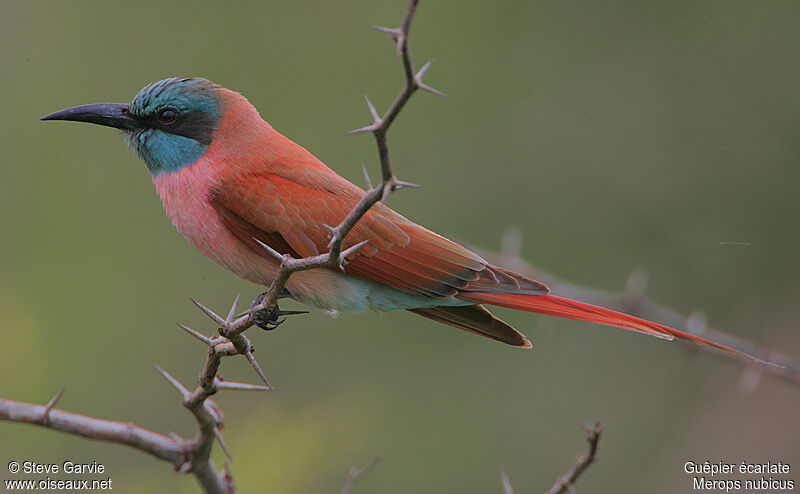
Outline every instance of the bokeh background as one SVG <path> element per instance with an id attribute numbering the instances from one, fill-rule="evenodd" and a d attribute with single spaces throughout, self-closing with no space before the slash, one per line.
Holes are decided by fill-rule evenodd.
<path id="1" fill-rule="evenodd" d="M 436 58 L 426 80 L 449 96 L 416 95 L 389 134 L 393 160 L 400 177 L 425 187 L 392 196 L 389 205 L 415 220 L 466 244 L 498 250 L 504 230 L 515 226 L 524 234 L 523 257 L 570 282 L 619 291 L 634 267 L 649 273 L 649 296 L 686 314 L 700 307 L 714 326 L 800 357 L 800 199 L 800 63 L 800 4 L 794 1 L 534 2 L 422 1 L 410 41 L 416 64 Z M 362 161 L 378 175 L 373 138 L 344 133 L 369 121 L 363 94 L 384 109 L 402 85 L 401 69 L 390 40 L 367 27 L 399 24 L 406 1 L 258 2 L 76 2 L 3 0 L 0 4 L 0 232 L 0 397 L 44 403 L 63 386 L 60 408 L 190 436 L 195 426 L 175 394 L 151 366 L 156 363 L 192 385 L 206 352 L 174 326 L 177 320 L 209 333 L 213 326 L 187 301 L 189 296 L 223 312 L 238 291 L 249 301 L 261 288 L 238 279 L 196 253 L 169 224 L 145 168 L 110 129 L 77 124 L 39 122 L 36 117 L 80 103 L 129 101 L 144 84 L 169 76 L 201 75 L 245 94 L 275 127 L 306 147 L 343 175 L 360 184 Z M 297 317 L 273 333 L 253 333 L 261 364 L 278 391 L 268 394 L 225 393 L 216 398 L 227 414 L 226 435 L 240 492 L 338 493 L 350 464 L 360 465 L 379 453 L 384 459 L 356 488 L 356 492 L 501 492 L 499 469 L 506 469 L 518 492 L 544 492 L 586 446 L 580 424 L 597 420 L 606 426 L 598 463 L 580 480 L 579 489 L 597 493 L 689 491 L 692 479 L 681 470 L 686 460 L 787 461 L 798 482 L 800 388 L 766 377 L 750 392 L 741 391 L 742 367 L 679 343 L 670 344 L 613 329 L 501 310 L 497 312 L 534 339 L 534 351 L 520 351 L 404 313 Z M 11 478 L 4 467 L 10 459 L 44 462 L 97 461 L 105 465 L 116 493 L 198 492 L 194 479 L 171 474 L 169 466 L 133 450 L 14 424 L 0 424 L 0 479 Z M 222 371 L 227 379 L 256 381 L 245 362 L 226 360 Z"/>

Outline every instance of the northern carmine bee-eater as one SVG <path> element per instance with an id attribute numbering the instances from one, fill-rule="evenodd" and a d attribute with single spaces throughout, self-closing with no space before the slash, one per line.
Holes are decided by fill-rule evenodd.
<path id="1" fill-rule="evenodd" d="M 280 253 L 302 258 L 326 252 L 329 236 L 326 226 L 339 224 L 365 192 L 333 171 L 305 149 L 272 128 L 244 96 L 201 78 L 168 78 L 144 87 L 129 104 L 93 104 L 62 110 L 41 119 L 87 122 L 121 129 L 124 138 L 149 169 L 155 188 L 172 223 L 200 252 L 223 267 L 252 282 L 270 285 L 279 263 L 259 242 Z M 293 299 L 328 310 L 363 311 L 367 309 L 385 311 L 401 309 L 515 346 L 530 348 L 532 343 L 522 334 L 490 313 L 482 304 L 486 304 L 624 328 L 669 340 L 676 338 L 689 340 L 758 361 L 762 361 L 740 351 L 687 333 L 629 315 L 552 295 L 544 284 L 488 262 L 467 249 L 411 221 L 380 203 L 371 208 L 345 239 L 345 248 L 368 239 L 368 243 L 349 258 L 342 271 L 324 268 L 293 273 L 285 288 Z"/>

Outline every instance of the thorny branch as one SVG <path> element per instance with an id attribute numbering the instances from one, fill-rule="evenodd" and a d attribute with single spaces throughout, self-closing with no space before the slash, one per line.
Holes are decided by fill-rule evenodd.
<path id="1" fill-rule="evenodd" d="M 520 233 L 515 230 L 509 230 L 504 234 L 500 253 L 473 247 L 475 251 L 485 259 L 545 283 L 558 295 L 617 310 L 639 317 L 661 323 L 711 340 L 778 365 L 758 365 L 727 352 L 721 352 L 709 347 L 697 345 L 685 346 L 693 351 L 704 351 L 721 358 L 725 358 L 744 366 L 740 387 L 742 391 L 747 392 L 754 390 L 764 373 L 770 374 L 797 386 L 800 385 L 800 362 L 784 353 L 773 349 L 766 348 L 708 325 L 705 315 L 699 310 L 692 312 L 688 317 L 656 302 L 646 296 L 646 275 L 640 270 L 633 271 L 629 277 L 626 290 L 618 293 L 609 292 L 586 287 L 571 283 L 536 268 L 520 257 L 521 243 Z"/>
<path id="2" fill-rule="evenodd" d="M 145 452 L 173 464 L 178 474 L 192 473 L 206 493 L 229 494 L 235 492 L 235 485 L 227 466 L 219 473 L 210 457 L 213 444 L 216 439 L 230 458 L 221 433 L 224 422 L 224 415 L 210 396 L 222 389 L 271 391 L 258 364 L 252 356 L 253 346 L 244 335 L 239 334 L 229 339 L 220 335 L 207 337 L 183 325 L 178 326 L 208 346 L 208 353 L 196 388 L 191 392 L 171 375 L 156 366 L 157 371 L 180 393 L 184 406 L 193 414 L 198 424 L 198 431 L 194 438 L 186 439 L 172 433 L 167 436 L 147 430 L 130 423 L 106 420 L 70 413 L 54 408 L 62 393 L 58 393 L 46 406 L 0 399 L 0 419 L 37 425 L 91 439 L 100 440 L 126 445 Z M 225 381 L 216 375 L 222 356 L 243 354 L 253 366 L 266 385 L 257 385 Z M 236 313 L 237 297 L 227 317 L 223 318 L 195 302 L 206 314 L 223 327 L 229 327 Z"/>
<path id="3" fill-rule="evenodd" d="M 343 249 L 345 237 L 372 206 L 400 188 L 416 186 L 397 179 L 391 169 L 386 134 L 391 124 L 417 89 L 442 94 L 421 82 L 430 65 L 429 61 L 415 74 L 408 46 L 408 33 L 419 0 L 411 0 L 400 29 L 375 28 L 393 37 L 402 60 L 405 76 L 405 86 L 382 118 L 368 98 L 367 105 L 373 120 L 371 124 L 351 133 L 372 132 L 377 142 L 382 173 L 382 182 L 373 188 L 364 169 L 367 189 L 357 204 L 336 227 L 327 226 L 331 232 L 328 253 L 299 259 L 281 255 L 265 244 L 260 245 L 281 262 L 275 279 L 264 296 L 247 311 L 237 316 L 238 295 L 225 319 L 196 301 L 191 301 L 219 326 L 218 335 L 208 337 L 186 326 L 178 324 L 184 331 L 207 345 L 208 351 L 197 386 L 192 392 L 167 372 L 156 366 L 157 371 L 180 393 L 184 406 L 195 416 L 199 430 L 193 439 L 185 439 L 173 433 L 166 436 L 127 423 L 111 421 L 66 412 L 53 408 L 61 395 L 60 391 L 46 406 L 0 399 L 0 420 L 28 423 L 89 438 L 127 445 L 172 463 L 179 474 L 192 473 L 205 493 L 231 494 L 236 488 L 227 465 L 219 473 L 210 457 L 213 444 L 216 439 L 230 460 L 230 455 L 221 433 L 224 423 L 224 414 L 210 397 L 220 390 L 268 391 L 272 389 L 253 355 L 254 347 L 243 332 L 254 325 L 257 317 L 264 318 L 274 325 L 280 324 L 279 316 L 298 312 L 294 311 L 282 312 L 277 309 L 277 303 L 291 274 L 295 272 L 323 267 L 341 269 L 347 257 L 363 246 L 365 241 Z M 260 385 L 224 381 L 217 374 L 223 356 L 243 355 L 253 367 L 264 384 Z M 351 469 L 343 493 L 348 494 L 355 483 L 377 463 L 377 457 L 358 471 Z"/>
<path id="4" fill-rule="evenodd" d="M 173 463 L 177 467 L 183 462 L 183 453 L 178 447 L 174 439 L 136 426 L 129 422 L 110 421 L 67 412 L 54 408 L 56 400 L 52 400 L 46 405 L 39 405 L 8 400 L 0 398 L 0 419 L 10 421 L 35 425 L 73 434 L 90 439 L 109 441 L 134 447 L 158 458 Z M 61 395 L 60 391 L 57 396 Z"/>
<path id="5" fill-rule="evenodd" d="M 583 430 L 587 432 L 587 440 L 589 443 L 589 448 L 587 453 L 578 455 L 576 461 L 565 474 L 557 478 L 554 484 L 545 494 L 562 494 L 566 492 L 575 493 L 574 484 L 577 479 L 596 459 L 596 455 L 600 438 L 603 431 L 601 424 L 599 422 L 592 426 L 583 424 Z M 505 471 L 501 469 L 501 480 L 504 494 L 515 494 L 510 479 Z"/>
<path id="6" fill-rule="evenodd" d="M 603 431 L 602 427 L 600 423 L 596 423 L 594 426 L 584 425 L 583 428 L 588 434 L 587 439 L 589 446 L 587 453 L 580 454 L 570 469 L 562 476 L 557 478 L 551 489 L 546 492 L 546 494 L 561 494 L 574 492 L 574 483 L 578 478 L 596 459 L 596 455 L 599 441 Z"/>
<path id="7" fill-rule="evenodd" d="M 299 259 L 280 254 L 262 242 L 258 243 L 281 263 L 276 277 L 262 301 L 251 308 L 250 313 L 262 311 L 270 313 L 275 309 L 278 300 L 291 274 L 295 272 L 322 267 L 341 269 L 347 257 L 365 245 L 366 241 L 354 245 L 344 250 L 342 248 L 345 237 L 374 204 L 385 199 L 391 193 L 402 188 L 412 188 L 416 185 L 398 180 L 392 171 L 388 148 L 387 133 L 392 123 L 416 90 L 421 89 L 439 95 L 444 95 L 421 81 L 431 64 L 430 60 L 415 73 L 408 46 L 408 35 L 412 19 L 419 0 L 411 0 L 400 28 L 374 27 L 379 31 L 390 35 L 396 43 L 398 53 L 402 60 L 406 84 L 384 115 L 380 116 L 367 96 L 366 101 L 372 120 L 370 124 L 350 132 L 351 134 L 372 132 L 377 142 L 382 175 L 382 183 L 373 187 L 364 168 L 365 185 L 367 189 L 358 203 L 336 227 L 325 225 L 331 232 L 328 252 L 320 255 Z M 249 314 L 244 314 L 243 319 L 249 319 Z"/>
<path id="8" fill-rule="evenodd" d="M 339 494 L 350 494 L 355 484 L 362 478 L 382 459 L 379 455 L 367 462 L 359 471 L 352 467 L 349 468 L 347 481 Z"/>

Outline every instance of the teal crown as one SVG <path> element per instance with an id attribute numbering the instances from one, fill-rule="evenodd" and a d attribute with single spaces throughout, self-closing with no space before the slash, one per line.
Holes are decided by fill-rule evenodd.
<path id="1" fill-rule="evenodd" d="M 208 114 L 214 117 L 219 117 L 219 102 L 215 90 L 221 86 L 202 78 L 167 78 L 147 85 L 136 95 L 130 105 L 130 112 L 134 115 L 141 118 L 153 114 L 166 107 L 172 107 L 184 113 L 199 112 Z"/>

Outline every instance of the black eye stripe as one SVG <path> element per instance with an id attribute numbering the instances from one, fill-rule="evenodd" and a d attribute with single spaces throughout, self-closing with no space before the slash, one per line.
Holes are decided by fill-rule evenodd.
<path id="1" fill-rule="evenodd" d="M 217 124 L 217 119 L 208 113 L 196 111 L 182 112 L 172 107 L 165 107 L 145 117 L 145 126 L 154 129 L 167 133 L 181 136 L 193 139 L 203 144 L 208 145 L 210 144 L 213 131 Z M 164 114 L 171 111 L 174 114 Z"/>

